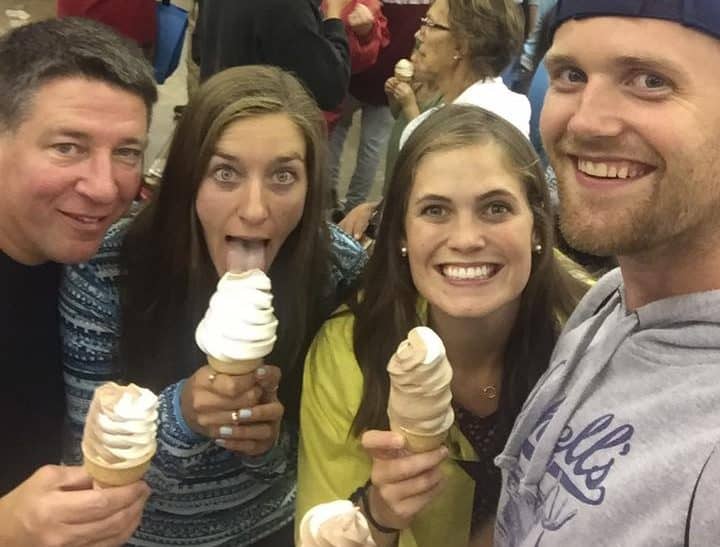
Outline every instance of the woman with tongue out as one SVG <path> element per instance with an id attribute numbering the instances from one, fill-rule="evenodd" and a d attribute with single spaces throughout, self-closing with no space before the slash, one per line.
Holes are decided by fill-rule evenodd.
<path id="1" fill-rule="evenodd" d="M 355 241 L 323 221 L 325 139 L 323 114 L 297 79 L 277 68 L 249 66 L 230 69 L 209 79 L 188 106 L 174 134 L 160 191 L 147 207 L 112 228 L 99 254 L 89 263 L 65 271 L 61 308 L 64 335 L 64 352 L 74 450 L 66 459 L 76 459 L 85 412 L 95 386 L 108 379 L 124 379 L 161 392 L 157 453 L 146 479 L 154 491 L 131 545 L 175 545 L 292 546 L 299 395 L 303 358 L 314 334 L 352 286 L 367 258 Z M 233 358 L 247 332 L 237 326 L 253 312 L 234 299 L 235 287 L 231 284 L 229 301 L 219 291 L 212 298 L 220 303 L 208 329 L 198 329 L 199 348 L 194 334 L 217 287 L 224 288 L 226 271 L 256 270 L 261 292 L 272 283 L 272 304 L 263 305 L 260 317 L 277 317 L 276 339 L 262 365 L 253 372 L 234 376 L 209 368 L 206 353 Z"/>
<path id="2" fill-rule="evenodd" d="M 500 473 L 493 464 L 527 395 L 546 367 L 562 324 L 587 286 L 569 275 L 553 251 L 552 217 L 541 165 L 528 140 L 512 125 L 497 115 L 473 106 L 450 105 L 437 111 L 418 127 L 399 156 L 386 197 L 386 208 L 358 298 L 324 325 L 310 349 L 306 363 L 302 397 L 297 519 L 314 505 L 358 493 L 353 497 L 369 521 L 377 546 L 422 547 L 491 545 L 495 512 L 500 492 Z M 409 454 L 404 436 L 388 431 L 389 360 L 411 329 L 420 325 L 431 327 L 442 339 L 453 373 L 450 387 L 455 418 L 445 446 L 425 453 Z M 415 402 L 442 395 L 438 392 L 422 393 L 423 384 Z"/>

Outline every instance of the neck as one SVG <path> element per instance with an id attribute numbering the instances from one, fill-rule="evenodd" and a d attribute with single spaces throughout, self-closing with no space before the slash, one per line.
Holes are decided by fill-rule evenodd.
<path id="1" fill-rule="evenodd" d="M 627 310 L 633 310 L 655 301 L 675 296 L 720 289 L 720 227 L 714 226 L 710 229 L 698 229 L 663 245 L 644 252 L 631 255 L 619 256 L 618 261 L 622 272 Z"/>
<path id="2" fill-rule="evenodd" d="M 454 370 L 461 373 L 477 371 L 494 372 L 502 369 L 504 360 L 505 349 L 517 312 L 518 304 L 514 303 L 487 316 L 479 318 L 457 318 L 449 316 L 431 307 L 428 312 L 429 325 L 437 332 L 445 345 L 448 358 Z"/>
<path id="3" fill-rule="evenodd" d="M 460 61 L 447 78 L 442 78 L 438 84 L 438 88 L 443 97 L 443 101 L 448 104 L 454 101 L 469 87 L 481 79 L 481 77 L 473 71 L 468 63 Z"/>

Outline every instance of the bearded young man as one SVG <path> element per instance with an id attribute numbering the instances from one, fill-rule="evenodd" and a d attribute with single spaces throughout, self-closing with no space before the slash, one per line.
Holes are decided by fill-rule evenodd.
<path id="1" fill-rule="evenodd" d="M 720 106 L 720 4 L 715 0 L 673 0 L 650 2 L 638 0 L 561 0 L 552 16 L 553 43 L 546 60 L 551 82 L 541 120 L 542 137 L 560 182 L 561 228 L 573 247 L 598 255 L 617 255 L 620 268 L 603 277 L 577 308 L 559 341 L 547 372 L 531 395 L 497 464 L 503 469 L 503 491 L 497 515 L 496 546 L 636 546 L 715 545 L 720 537 L 720 510 L 715 495 L 720 484 L 720 456 L 715 448 L 720 440 Z"/>

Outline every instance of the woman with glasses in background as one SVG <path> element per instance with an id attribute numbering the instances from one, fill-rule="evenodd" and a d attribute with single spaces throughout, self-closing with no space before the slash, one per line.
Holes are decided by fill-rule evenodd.
<path id="1" fill-rule="evenodd" d="M 528 137 L 531 111 L 527 96 L 512 92 L 502 81 L 500 74 L 518 52 L 523 39 L 524 20 L 521 8 L 512 0 L 434 0 L 416 33 L 416 50 L 413 56 L 414 80 L 438 91 L 442 104 L 458 103 L 478 106 L 495 113 L 510 122 Z M 359 238 L 364 232 L 378 203 L 360 205 L 348 214 L 341 227 Z M 410 121 L 403 132 L 399 142 L 401 149 L 409 134 L 437 107 L 424 112 Z M 395 78 L 389 78 L 385 88 L 391 97 L 394 91 L 399 102 L 403 95 L 403 84 Z"/>

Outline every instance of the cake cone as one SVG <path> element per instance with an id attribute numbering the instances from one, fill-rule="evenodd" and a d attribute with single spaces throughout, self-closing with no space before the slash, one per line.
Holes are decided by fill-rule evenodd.
<path id="1" fill-rule="evenodd" d="M 83 466 L 86 470 L 93 478 L 97 486 L 101 488 L 120 486 L 130 484 L 142 478 L 149 468 L 154 452 L 145 460 L 128 467 L 108 467 L 106 463 L 102 462 L 90 455 L 84 443 L 82 444 L 83 460 Z"/>
<path id="2" fill-rule="evenodd" d="M 390 429 L 395 432 L 402 434 L 406 439 L 406 445 L 409 450 L 414 453 L 420 453 L 430 451 L 440 447 L 445 441 L 448 434 L 447 430 L 440 433 L 429 435 L 410 431 L 390 421 Z"/>
<path id="3" fill-rule="evenodd" d="M 208 355 L 207 357 L 209 365 L 215 372 L 230 375 L 242 375 L 252 373 L 263 364 L 263 358 L 259 358 L 243 360 L 223 361 Z"/>

